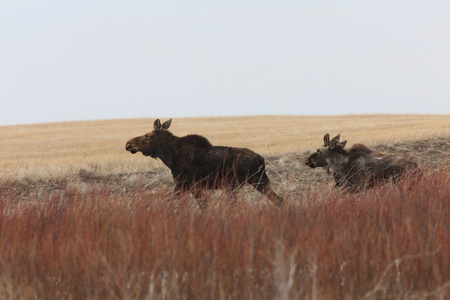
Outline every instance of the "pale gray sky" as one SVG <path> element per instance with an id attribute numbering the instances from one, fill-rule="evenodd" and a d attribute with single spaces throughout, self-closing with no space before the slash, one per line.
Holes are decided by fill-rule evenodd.
<path id="1" fill-rule="evenodd" d="M 2 0 L 0 4 L 0 125 L 62 121 L 152 117 L 181 117 L 280 114 L 298 115 L 380 113 L 417 113 L 450 114 L 450 1 L 381 0 L 373 1 L 294 1 L 274 0 L 180 1 L 171 0 L 149 1 L 90 1 L 78 0 L 32 1 Z"/>

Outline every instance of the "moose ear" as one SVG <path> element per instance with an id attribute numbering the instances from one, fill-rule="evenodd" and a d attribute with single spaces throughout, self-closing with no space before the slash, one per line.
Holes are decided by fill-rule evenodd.
<path id="1" fill-rule="evenodd" d="M 162 129 L 166 129 L 166 130 L 171 126 L 172 120 L 173 119 L 171 119 L 167 121 L 162 124 Z"/>
<path id="2" fill-rule="evenodd" d="M 330 145 L 328 145 L 330 149 L 332 149 L 336 148 L 337 144 L 338 146 L 338 141 L 334 139 L 332 139 L 329 144 Z"/>
<path id="3" fill-rule="evenodd" d="M 341 142 L 337 145 L 341 148 L 342 149 L 346 146 L 347 142 L 347 140 L 345 140 Z"/>
<path id="4" fill-rule="evenodd" d="M 159 119 L 156 119 L 154 122 L 154 129 L 156 130 L 161 129 L 161 123 Z"/>
<path id="5" fill-rule="evenodd" d="M 330 147 L 331 149 L 340 148 L 338 149 L 343 149 L 346 145 L 347 144 L 347 140 L 345 140 L 341 142 L 339 142 L 339 137 L 335 138 L 333 138 L 330 142 L 329 148 Z"/>
<path id="6" fill-rule="evenodd" d="M 339 141 L 340 139 L 340 134 L 339 134 L 332 139 L 333 140 Z"/>
<path id="7" fill-rule="evenodd" d="M 325 135 L 323 139 L 324 141 L 324 146 L 328 146 L 330 142 L 330 137 L 328 133 L 326 134 Z"/>

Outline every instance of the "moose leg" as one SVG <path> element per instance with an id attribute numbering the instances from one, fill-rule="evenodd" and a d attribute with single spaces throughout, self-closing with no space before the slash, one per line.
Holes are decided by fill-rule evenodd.
<path id="1" fill-rule="evenodd" d="M 174 196 L 178 196 L 179 197 L 182 195 L 191 193 L 195 199 L 200 209 L 205 209 L 207 206 L 207 201 L 202 195 L 202 189 L 197 187 L 188 187 L 190 186 L 185 183 L 187 182 L 177 182 L 174 189 L 173 194 Z"/>
<path id="2" fill-rule="evenodd" d="M 270 182 L 265 182 L 267 183 L 260 183 L 255 186 L 257 190 L 263 194 L 277 206 L 279 207 L 284 203 L 284 199 L 275 192 L 272 187 Z"/>
<path id="3" fill-rule="evenodd" d="M 194 197 L 198 205 L 201 210 L 206 209 L 208 205 L 207 200 L 206 198 L 202 196 L 202 189 L 194 189 L 192 192 L 192 194 Z"/>

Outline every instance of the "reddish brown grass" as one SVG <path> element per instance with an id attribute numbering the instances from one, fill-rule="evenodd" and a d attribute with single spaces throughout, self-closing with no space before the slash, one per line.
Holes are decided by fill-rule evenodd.
<path id="1" fill-rule="evenodd" d="M 388 185 L 359 194 L 344 194 L 337 192 L 304 192 L 300 198 L 289 197 L 281 210 L 264 201 L 246 200 L 242 192 L 235 208 L 219 192 L 205 211 L 200 211 L 190 195 L 178 200 L 171 198 L 166 190 L 158 191 L 123 189 L 104 183 L 84 183 L 75 181 L 49 186 L 44 184 L 24 186 L 16 182 L 4 182 L 0 188 L 0 298 L 5 299 L 224 299 L 373 299 L 406 298 L 449 299 L 450 290 L 450 174 L 447 170 L 427 171 L 417 184 Z"/>

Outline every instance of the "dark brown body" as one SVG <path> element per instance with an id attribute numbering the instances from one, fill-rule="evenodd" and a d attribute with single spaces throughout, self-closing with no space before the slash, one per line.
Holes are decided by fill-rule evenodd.
<path id="1" fill-rule="evenodd" d="M 339 142 L 340 134 L 330 141 L 328 133 L 324 137 L 324 147 L 318 149 L 317 151 L 306 158 L 305 163 L 312 168 L 321 167 L 327 170 L 328 174 L 332 173 L 337 186 L 341 186 L 353 190 L 372 187 L 378 183 L 389 181 L 396 181 L 401 178 L 409 171 L 419 173 L 418 165 L 412 158 L 396 155 L 387 155 L 376 153 L 364 145 L 360 144 L 355 144 L 349 150 L 343 149 L 348 141 Z"/>
<path id="2" fill-rule="evenodd" d="M 271 186 L 270 181 L 265 171 L 264 157 L 248 149 L 220 146 L 214 146 L 204 137 L 197 135 L 189 135 L 182 137 L 175 136 L 167 130 L 171 124 L 170 120 L 161 125 L 160 121 L 156 120 L 154 124 L 154 130 L 148 134 L 130 139 L 126 144 L 126 150 L 132 153 L 142 152 L 146 156 L 150 156 L 154 158 L 160 158 L 166 166 L 170 169 L 176 185 L 175 192 L 192 192 L 197 199 L 201 207 L 205 206 L 205 202 L 200 199 L 202 190 L 207 189 L 225 188 L 232 193 L 240 186 L 247 183 L 253 186 L 259 191 L 264 194 L 278 206 L 283 203 L 283 199 L 274 192 Z"/>

